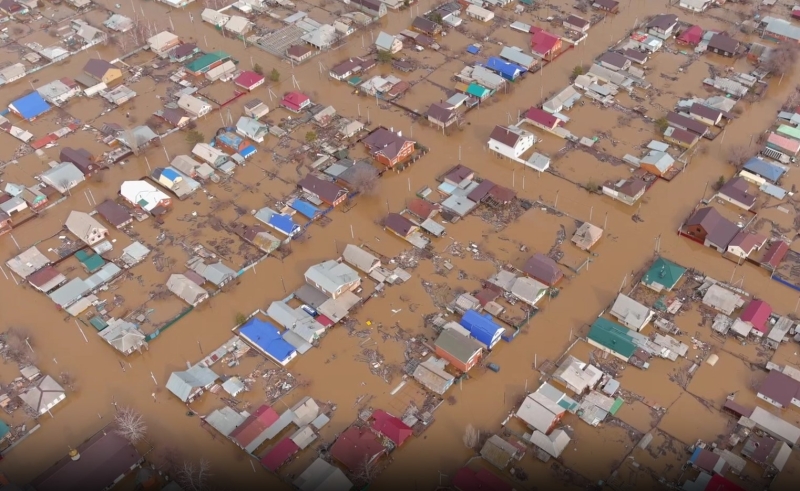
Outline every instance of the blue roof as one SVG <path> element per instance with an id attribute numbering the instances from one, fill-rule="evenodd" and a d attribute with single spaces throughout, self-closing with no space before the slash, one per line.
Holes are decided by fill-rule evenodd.
<path id="1" fill-rule="evenodd" d="M 269 225 L 275 228 L 286 235 L 290 235 L 300 228 L 296 223 L 294 223 L 291 217 L 287 215 L 280 214 L 276 214 L 269 218 Z"/>
<path id="2" fill-rule="evenodd" d="M 290 203 L 290 207 L 298 212 L 304 216 L 308 218 L 314 218 L 320 211 L 313 205 L 305 201 L 299 199 L 295 199 Z"/>
<path id="3" fill-rule="evenodd" d="M 257 151 L 256 147 L 252 145 L 249 145 L 243 149 L 239 151 L 239 153 L 244 159 L 248 158 L 257 152 Z"/>
<path id="4" fill-rule="evenodd" d="M 475 45 L 469 45 L 466 50 L 468 53 L 472 54 L 476 54 L 480 52 L 480 47 Z"/>
<path id="5" fill-rule="evenodd" d="M 173 182 L 182 177 L 182 175 L 176 170 L 168 167 L 161 170 L 161 176 Z"/>
<path id="6" fill-rule="evenodd" d="M 239 136 L 232 133 L 223 133 L 219 135 L 218 134 L 217 139 L 225 145 L 232 148 L 238 148 L 242 142 L 243 138 Z"/>
<path id="7" fill-rule="evenodd" d="M 782 176 L 785 171 L 784 169 L 776 165 L 753 156 L 744 166 L 744 169 L 760 176 L 767 180 L 775 182 Z"/>
<path id="8" fill-rule="evenodd" d="M 51 106 L 44 100 L 38 92 L 33 92 L 25 96 L 12 102 L 10 105 L 17 112 L 26 120 L 31 120 L 41 115 L 50 110 Z"/>
<path id="9" fill-rule="evenodd" d="M 480 342 L 490 347 L 497 342 L 500 338 L 503 328 L 496 323 L 490 314 L 481 315 L 476 311 L 470 310 L 465 312 L 459 323 L 465 328 L 470 331 L 471 336 Z"/>
<path id="10" fill-rule="evenodd" d="M 690 459 L 690 463 L 695 463 L 697 459 L 700 455 L 702 452 L 703 448 L 699 447 L 696 447 Z"/>
<path id="11" fill-rule="evenodd" d="M 468 87 L 466 93 L 474 96 L 480 98 L 484 97 L 487 92 L 490 92 L 488 88 L 482 86 L 474 82 L 472 82 Z"/>
<path id="12" fill-rule="evenodd" d="M 0 438 L 4 438 L 10 431 L 9 427 L 4 421 L 0 420 Z"/>
<path id="13" fill-rule="evenodd" d="M 518 65 L 508 62 L 497 57 L 489 57 L 484 67 L 488 69 L 496 72 L 504 78 L 511 80 L 516 79 L 518 76 L 526 71 L 524 68 Z"/>
<path id="14" fill-rule="evenodd" d="M 279 362 L 284 362 L 295 352 L 295 348 L 281 337 L 281 332 L 277 327 L 270 323 L 257 318 L 253 318 L 239 328 L 239 332 L 251 342 L 270 356 Z"/>

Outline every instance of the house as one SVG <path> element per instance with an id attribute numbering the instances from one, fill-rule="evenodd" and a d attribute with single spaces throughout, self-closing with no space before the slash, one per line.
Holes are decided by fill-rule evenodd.
<path id="1" fill-rule="evenodd" d="M 664 139 L 668 142 L 690 150 L 699 140 L 700 136 L 695 133 L 672 126 L 668 126 L 664 132 Z"/>
<path id="2" fill-rule="evenodd" d="M 759 234 L 750 232 L 740 231 L 729 244 L 727 248 L 727 252 L 739 258 L 745 259 L 748 257 L 754 252 L 759 250 L 766 244 L 767 238 Z"/>
<path id="3" fill-rule="evenodd" d="M 769 135 L 767 139 L 766 146 L 768 149 L 772 149 L 789 156 L 792 157 L 796 156 L 800 150 L 800 141 L 797 139 L 799 130 L 795 128 L 784 125 L 782 125 L 776 130 L 786 136 L 772 132 Z"/>
<path id="4" fill-rule="evenodd" d="M 736 56 L 740 48 L 741 43 L 737 40 L 724 33 L 715 33 L 708 42 L 707 49 L 712 52 L 723 56 L 730 57 Z"/>
<path id="5" fill-rule="evenodd" d="M 517 65 L 527 70 L 529 70 L 538 63 L 537 59 L 529 55 L 524 53 L 522 49 L 515 46 L 504 46 L 500 52 L 499 57 Z"/>
<path id="6" fill-rule="evenodd" d="M 65 223 L 66 228 L 79 239 L 87 245 L 92 246 L 106 239 L 108 235 L 108 229 L 104 227 L 95 219 L 87 213 L 78 211 L 71 211 Z"/>
<path id="7" fill-rule="evenodd" d="M 594 9 L 616 14 L 618 11 L 619 6 L 619 2 L 615 0 L 592 0 L 592 6 Z"/>
<path id="8" fill-rule="evenodd" d="M 789 245 L 783 240 L 776 240 L 769 246 L 761 260 L 761 266 L 771 271 L 775 271 L 783 260 L 789 249 Z"/>
<path id="9" fill-rule="evenodd" d="M 0 3 L 0 11 L 8 16 L 12 16 L 15 14 L 24 14 L 28 9 L 21 4 L 13 0 L 2 0 Z"/>
<path id="10" fill-rule="evenodd" d="M 396 133 L 384 127 L 378 127 L 363 139 L 362 142 L 373 157 L 377 161 L 389 168 L 392 168 L 397 165 L 404 162 L 411 157 L 415 149 L 416 144 L 413 140 L 403 137 L 401 132 Z"/>
<path id="11" fill-rule="evenodd" d="M 774 164 L 756 157 L 753 157 L 744 164 L 743 169 L 749 173 L 759 177 L 771 183 L 777 183 L 786 171 L 786 168 Z"/>
<path id="12" fill-rule="evenodd" d="M 0 210 L 11 217 L 14 214 L 28 209 L 28 203 L 19 196 L 12 196 L 4 193 L 0 193 Z"/>
<path id="13" fill-rule="evenodd" d="M 340 434 L 329 450 L 331 457 L 340 463 L 351 472 L 358 472 L 365 467 L 369 468 L 382 456 L 386 453 L 386 449 L 375 434 L 367 429 L 351 426 Z M 357 0 L 365 2 L 370 0 Z M 352 0 L 354 4 L 356 0 Z"/>
<path id="14" fill-rule="evenodd" d="M 328 106 L 313 114 L 313 122 L 317 125 L 324 128 L 328 126 L 332 122 L 333 122 L 336 115 L 336 109 L 332 106 Z"/>
<path id="15" fill-rule="evenodd" d="M 244 116 L 239 118 L 236 124 L 236 133 L 243 137 L 258 143 L 263 143 L 264 139 L 269 133 L 269 127 L 255 119 Z"/>
<path id="16" fill-rule="evenodd" d="M 7 84 L 22 78 L 26 75 L 27 72 L 24 64 L 20 63 L 15 63 L 4 68 L 0 69 L 0 85 Z"/>
<path id="17" fill-rule="evenodd" d="M 800 381 L 785 374 L 777 369 L 771 369 L 765 379 L 761 381 L 756 390 L 757 397 L 767 402 L 780 409 L 785 409 L 794 406 L 800 407 Z"/>
<path id="18" fill-rule="evenodd" d="M 189 113 L 180 108 L 169 107 L 156 111 L 153 115 L 162 119 L 172 126 L 178 128 L 180 128 L 188 124 L 191 119 Z"/>
<path id="19" fill-rule="evenodd" d="M 762 334 L 755 334 L 758 336 L 766 334 L 770 328 L 769 323 L 772 312 L 771 306 L 767 303 L 761 300 L 752 300 L 744 309 L 739 318 L 739 320 L 748 324 L 756 331 Z"/>
<path id="20" fill-rule="evenodd" d="M 76 166 L 70 162 L 62 162 L 42 173 L 39 177 L 43 183 L 55 189 L 60 193 L 64 194 L 85 180 L 85 174 Z"/>
<path id="21" fill-rule="evenodd" d="M 162 213 L 171 206 L 172 202 L 171 198 L 166 194 L 158 189 L 147 181 L 140 180 L 138 181 L 124 181 L 121 186 L 120 195 L 132 205 L 153 214 L 158 214 Z"/>
<path id="22" fill-rule="evenodd" d="M 49 111 L 51 107 L 38 92 L 34 91 L 20 98 L 15 100 L 9 104 L 8 109 L 13 113 L 28 121 L 32 121 Z"/>
<path id="23" fill-rule="evenodd" d="M 40 190 L 40 187 L 46 190 L 46 186 L 35 185 L 35 186 L 25 188 L 19 196 L 21 198 L 27 203 L 29 208 L 34 211 L 39 211 L 47 205 L 49 201 L 48 196 Z"/>
<path id="24" fill-rule="evenodd" d="M 217 27 L 222 27 L 227 23 L 230 18 L 230 16 L 209 8 L 205 8 L 201 13 L 201 20 L 205 22 L 209 23 Z"/>
<path id="25" fill-rule="evenodd" d="M 200 52 L 199 48 L 196 44 L 192 43 L 183 43 L 172 49 L 169 53 L 169 57 L 170 61 L 178 63 L 182 63 L 194 56 L 196 54 Z"/>
<path id="26" fill-rule="evenodd" d="M 305 60 L 311 57 L 314 53 L 314 49 L 307 44 L 298 44 L 292 46 L 288 48 L 286 52 L 286 56 L 292 61 L 296 63 L 301 63 Z"/>
<path id="27" fill-rule="evenodd" d="M 757 429 L 778 440 L 784 441 L 790 446 L 795 447 L 800 439 L 800 429 L 772 413 L 756 405 L 753 411 L 747 418 L 749 421 L 744 422 L 749 429 Z"/>
<path id="28" fill-rule="evenodd" d="M 540 431 L 534 431 L 531 436 L 530 441 L 538 451 L 536 457 L 545 462 L 549 461 L 550 457 L 557 458 L 564 452 L 571 440 L 570 436 L 563 429 L 555 429 L 550 435 L 546 435 Z"/>
<path id="29" fill-rule="evenodd" d="M 312 104 L 310 98 L 301 92 L 294 91 L 286 94 L 281 101 L 281 105 L 288 110 L 292 112 L 299 113 L 306 109 L 306 108 Z"/>
<path id="30" fill-rule="evenodd" d="M 525 114 L 525 122 L 526 122 L 538 128 L 551 132 L 563 124 L 563 121 L 552 114 L 542 109 L 531 107 Z"/>
<path id="31" fill-rule="evenodd" d="M 245 17 L 233 15 L 228 20 L 224 25 L 224 29 L 232 33 L 237 36 L 241 37 L 249 31 L 252 26 L 251 22 Z"/>
<path id="32" fill-rule="evenodd" d="M 345 261 L 368 275 L 377 269 L 381 267 L 381 263 L 380 259 L 358 246 L 349 243 L 344 249 L 342 257 Z"/>
<path id="33" fill-rule="evenodd" d="M 409 438 L 413 435 L 413 430 L 398 418 L 380 409 L 376 409 L 372 414 L 370 418 L 371 428 L 377 434 L 391 441 L 395 447 L 399 447 Z"/>
<path id="34" fill-rule="evenodd" d="M 137 95 L 136 92 L 124 85 L 119 85 L 114 88 L 101 94 L 103 98 L 114 105 L 119 106 L 127 102 L 132 99 Z"/>
<path id="35" fill-rule="evenodd" d="M 646 306 L 625 295 L 620 293 L 611 308 L 610 314 L 628 328 L 638 332 L 642 330 L 650 321 L 656 313 Z"/>
<path id="36" fill-rule="evenodd" d="M 676 39 L 678 44 L 682 44 L 691 46 L 695 46 L 699 45 L 703 38 L 704 31 L 699 25 L 693 25 L 682 32 Z"/>
<path id="37" fill-rule="evenodd" d="M 666 118 L 668 125 L 695 133 L 701 137 L 705 136 L 709 132 L 709 128 L 704 124 L 697 120 L 679 114 L 674 112 L 671 112 L 666 115 Z"/>
<path id="38" fill-rule="evenodd" d="M 480 468 L 477 472 L 467 467 L 463 467 L 457 471 L 452 480 L 452 487 L 457 491 L 514 491 L 514 487 L 506 482 L 501 478 L 490 472 L 484 468 Z"/>
<path id="39" fill-rule="evenodd" d="M 688 219 L 684 226 L 686 234 L 691 237 L 702 243 L 707 247 L 711 247 L 716 249 L 720 252 L 725 252 L 729 244 L 740 230 L 736 224 L 723 217 L 715 208 L 710 207 L 706 207 L 698 210 Z"/>
<path id="40" fill-rule="evenodd" d="M 70 452 L 31 482 L 31 487 L 39 491 L 54 491 L 99 489 L 109 489 L 142 464 L 144 460 L 133 444 L 114 429 L 116 424 L 112 423 L 75 448 L 70 447 Z"/>
<path id="41" fill-rule="evenodd" d="M 297 352 L 293 345 L 287 342 L 283 337 L 280 330 L 272 324 L 255 317 L 249 320 L 238 329 L 239 336 L 250 344 L 263 354 L 273 360 L 281 366 L 285 366 L 297 356 Z"/>
<path id="42" fill-rule="evenodd" d="M 146 336 L 136 325 L 130 322 L 119 319 L 111 318 L 107 323 L 107 327 L 98 333 L 101 337 L 118 351 L 126 356 L 136 351 L 141 352 L 142 348 L 147 347 Z"/>
<path id="43" fill-rule="evenodd" d="M 83 66 L 83 73 L 98 82 L 101 82 L 109 85 L 118 80 L 122 79 L 122 71 L 107 61 L 100 59 L 91 59 Z"/>
<path id="44" fill-rule="evenodd" d="M 563 278 L 563 272 L 554 260 L 540 253 L 536 253 L 528 259 L 523 267 L 521 268 L 524 273 L 550 287 L 557 285 Z"/>
<path id="45" fill-rule="evenodd" d="M 666 152 L 662 151 L 652 150 L 640 160 L 640 168 L 655 176 L 662 177 L 666 176 L 672 169 L 675 161 L 673 157 Z"/>
<path id="46" fill-rule="evenodd" d="M 228 161 L 228 155 L 216 148 L 206 143 L 198 143 L 193 147 L 192 154 L 213 167 L 218 168 L 220 167 Z"/>
<path id="47" fill-rule="evenodd" d="M 470 337 L 474 339 L 490 350 L 500 341 L 504 330 L 500 325 L 495 322 L 489 313 L 482 315 L 474 310 L 467 310 L 458 323 L 470 332 Z"/>
<path id="48" fill-rule="evenodd" d="M 96 206 L 96 211 L 109 223 L 113 226 L 118 229 L 125 227 L 133 222 L 133 218 L 129 210 L 125 207 L 111 200 L 105 200 L 105 201 Z"/>
<path id="49" fill-rule="evenodd" d="M 439 103 L 432 103 L 426 112 L 426 119 L 432 124 L 443 129 L 455 124 L 458 120 L 458 116 L 454 109 L 447 104 Z"/>
<path id="50" fill-rule="evenodd" d="M 9 215 L 2 211 L 0 211 L 0 235 L 10 232 L 12 229 L 12 221 Z"/>
<path id="51" fill-rule="evenodd" d="M 592 24 L 589 21 L 575 15 L 568 15 L 566 19 L 563 22 L 563 27 L 577 32 L 584 33 L 588 31 Z"/>
<path id="52" fill-rule="evenodd" d="M 209 293 L 203 288 L 184 274 L 172 274 L 166 283 L 167 289 L 193 307 L 198 305 L 209 298 Z"/>
<path id="53" fill-rule="evenodd" d="M 139 125 L 128 131 L 121 133 L 116 136 L 116 140 L 130 149 L 136 148 L 141 149 L 160 137 L 147 125 Z"/>
<path id="54" fill-rule="evenodd" d="M 66 398 L 64 388 L 54 379 L 50 375 L 46 375 L 37 380 L 18 396 L 21 401 L 26 405 L 33 410 L 36 415 L 43 415 L 46 413 L 50 413 L 52 409 Z M 64 488 L 54 487 L 52 489 L 62 489 Z"/>
<path id="55" fill-rule="evenodd" d="M 501 155 L 515 160 L 519 160 L 520 156 L 533 147 L 536 141 L 535 136 L 531 133 L 516 126 L 495 126 L 490 136 L 488 143 L 489 149 L 495 151 Z"/>
<path id="56" fill-rule="evenodd" d="M 524 448 L 510 443 L 499 436 L 495 434 L 488 438 L 488 439 L 480 451 L 481 457 L 499 469 L 504 470 L 514 460 L 520 460 L 524 453 Z"/>
<path id="57" fill-rule="evenodd" d="M 395 54 L 399 52 L 403 49 L 403 45 L 402 41 L 398 36 L 394 36 L 381 31 L 376 38 L 374 43 L 377 50 Z"/>
<path id="58" fill-rule="evenodd" d="M 330 181 L 324 180 L 309 174 L 298 182 L 297 186 L 305 193 L 319 199 L 324 203 L 332 207 L 339 205 L 347 199 L 347 191 L 334 183 Z"/>
<path id="59" fill-rule="evenodd" d="M 730 466 L 726 460 L 720 455 L 706 448 L 697 446 L 693 452 L 688 462 L 693 467 L 703 472 L 722 475 L 726 473 L 730 470 Z M 692 0 L 681 0 L 682 2 L 687 2 Z"/>
<path id="60" fill-rule="evenodd" d="M 440 211 L 441 207 L 439 204 L 431 202 L 421 198 L 414 198 L 407 204 L 407 210 L 419 220 L 424 221 L 435 216 Z"/>
<path id="61" fill-rule="evenodd" d="M 230 56 L 226 53 L 219 50 L 218 52 L 206 53 L 185 65 L 186 71 L 193 76 L 200 76 L 230 60 Z"/>
<path id="62" fill-rule="evenodd" d="M 220 288 L 235 280 L 237 276 L 237 272 L 223 264 L 220 260 L 215 263 L 207 264 L 199 256 L 191 259 L 187 262 L 187 266 L 205 280 Z"/>
<path id="63" fill-rule="evenodd" d="M 188 370 L 172 372 L 165 387 L 180 400 L 185 403 L 190 403 L 198 397 L 206 390 L 211 388 L 219 377 L 213 370 L 202 365 L 198 364 L 186 369 Z"/>
<path id="64" fill-rule="evenodd" d="M 230 432 L 228 436 L 235 444 L 249 453 L 257 450 L 257 448 L 267 440 L 265 433 L 274 425 L 280 421 L 281 417 L 273 408 L 266 404 L 262 404 L 253 413 L 249 415 L 235 428 Z"/>
<path id="65" fill-rule="evenodd" d="M 744 305 L 744 301 L 741 296 L 734 292 L 717 284 L 713 284 L 708 288 L 703 296 L 702 301 L 703 305 L 718 311 L 727 316 L 730 316 L 737 309 Z M 742 321 L 740 324 L 747 327 L 748 331 L 753 329 Z"/>
<path id="66" fill-rule="evenodd" d="M 578 228 L 570 241 L 581 249 L 587 251 L 588 251 L 603 237 L 603 229 L 588 222 L 584 222 Z"/>
<path id="67" fill-rule="evenodd" d="M 332 465 L 321 458 L 318 458 L 308 467 L 293 481 L 293 485 L 300 491 L 348 491 L 353 488 L 353 484 L 346 477 L 342 470 Z"/>
<path id="68" fill-rule="evenodd" d="M 184 94 L 178 99 L 177 106 L 196 118 L 204 116 L 210 112 L 212 108 L 210 104 L 198 98 L 188 94 Z"/>
<path id="69" fill-rule="evenodd" d="M 598 318 L 594 322 L 587 336 L 587 342 L 591 345 L 596 347 L 623 361 L 630 361 L 638 349 L 631 336 L 629 330 L 620 325 L 602 318 Z"/>
<path id="70" fill-rule="evenodd" d="M 436 356 L 446 361 L 462 372 L 466 373 L 481 360 L 483 350 L 481 344 L 477 341 L 467 336 L 455 329 L 444 329 L 434 343 Z"/>
<path id="71" fill-rule="evenodd" d="M 344 293 L 352 291 L 358 288 L 361 283 L 361 279 L 357 272 L 349 266 L 343 263 L 332 260 L 327 260 L 312 266 L 307 269 L 304 275 L 306 282 L 323 292 L 331 298 L 335 299 Z"/>
<path id="72" fill-rule="evenodd" d="M 706 10 L 711 4 L 713 0 L 679 0 L 678 6 L 682 8 L 694 12 L 702 12 Z"/>
<path id="73" fill-rule="evenodd" d="M 628 205 L 633 205 L 641 198 L 647 189 L 647 183 L 640 179 L 631 178 L 613 182 L 607 182 L 602 187 L 603 194 L 611 197 Z"/>
<path id="74" fill-rule="evenodd" d="M 765 468 L 765 474 L 770 477 L 776 475 L 782 471 L 791 456 L 792 450 L 785 442 L 776 440 L 768 435 L 760 436 L 752 433 L 745 442 L 744 446 L 741 451 L 742 455 Z"/>
<path id="75" fill-rule="evenodd" d="M 99 166 L 95 164 L 92 155 L 86 150 L 82 148 L 76 149 L 69 147 L 64 147 L 61 151 L 59 157 L 62 162 L 69 162 L 75 165 L 85 176 L 89 176 L 99 169 Z"/>
<path id="76" fill-rule="evenodd" d="M 412 22 L 411 29 L 417 32 L 430 36 L 435 36 L 441 33 L 441 25 L 433 21 L 423 17 L 417 16 Z"/>
<path id="77" fill-rule="evenodd" d="M 721 121 L 723 116 L 723 112 L 717 109 L 698 103 L 694 103 L 691 107 L 689 111 L 690 116 L 697 120 L 702 122 L 707 125 L 712 126 L 718 125 Z"/>
<path id="78" fill-rule="evenodd" d="M 120 14 L 113 14 L 102 24 L 106 27 L 111 30 L 122 33 L 126 32 L 130 30 L 134 27 L 134 23 L 132 19 Z"/>
<path id="79" fill-rule="evenodd" d="M 494 13 L 486 9 L 474 4 L 470 4 L 465 8 L 465 13 L 467 16 L 482 22 L 488 22 L 494 19 Z"/>
<path id="80" fill-rule="evenodd" d="M 563 361 L 553 373 L 552 379 L 559 383 L 579 396 L 595 388 L 602 380 L 604 373 L 598 368 L 593 365 L 587 364 L 570 355 Z"/>
<path id="81" fill-rule="evenodd" d="M 252 99 L 244 104 L 243 109 L 244 114 L 247 116 L 257 120 L 269 113 L 269 108 L 264 102 L 259 99 Z"/>
<path id="82" fill-rule="evenodd" d="M 249 91 L 253 90 L 265 82 L 265 77 L 253 71 L 245 70 L 240 73 L 234 80 L 234 83 L 238 86 L 243 88 Z"/>
<path id="83" fill-rule="evenodd" d="M 408 219 L 401 215 L 396 213 L 389 213 L 384 222 L 384 227 L 400 237 L 406 239 L 419 230 L 419 227 Z"/>
<path id="84" fill-rule="evenodd" d="M 374 18 L 380 18 L 387 15 L 387 6 L 379 0 L 351 0 L 350 5 L 356 9 Z"/>
<path id="85" fill-rule="evenodd" d="M 607 51 L 596 60 L 599 65 L 614 71 L 627 70 L 631 65 L 631 61 L 622 54 L 614 51 Z"/>
<path id="86" fill-rule="evenodd" d="M 447 361 L 431 355 L 428 359 L 417 365 L 413 373 L 413 377 L 427 389 L 437 394 L 442 395 L 455 383 L 455 377 L 446 371 L 445 368 Z"/>
<path id="87" fill-rule="evenodd" d="M 49 103 L 58 106 L 62 105 L 70 99 L 78 95 L 81 90 L 78 84 L 70 78 L 65 77 L 44 85 L 35 90 Z"/>
<path id="88" fill-rule="evenodd" d="M 552 61 L 562 48 L 562 38 L 537 27 L 531 27 L 531 49 L 533 55 L 548 61 Z"/>
<path id="89" fill-rule="evenodd" d="M 546 435 L 550 433 L 558 424 L 563 418 L 566 413 L 565 409 L 548 398 L 537 392 L 528 394 L 515 414 L 521 420 L 532 430 L 538 431 Z"/>
<path id="90" fill-rule="evenodd" d="M 171 50 L 180 45 L 180 38 L 176 35 L 168 31 L 163 31 L 147 39 L 147 44 L 150 50 L 156 54 L 161 55 L 166 55 Z"/>
<path id="91" fill-rule="evenodd" d="M 760 19 L 760 24 L 763 28 L 764 32 L 762 37 L 770 38 L 770 40 L 791 42 L 794 43 L 800 43 L 800 27 L 795 26 L 790 22 L 784 19 L 767 16 Z"/>
<path id="92" fill-rule="evenodd" d="M 342 81 L 347 79 L 356 73 L 364 71 L 363 65 L 364 61 L 360 58 L 350 58 L 343 61 L 332 67 L 329 72 L 329 76 L 335 80 Z"/>
<path id="93" fill-rule="evenodd" d="M 658 14 L 651 19 L 646 25 L 649 33 L 652 34 L 661 39 L 666 40 L 672 37 L 676 28 L 678 23 L 678 19 L 677 15 L 671 14 Z"/>

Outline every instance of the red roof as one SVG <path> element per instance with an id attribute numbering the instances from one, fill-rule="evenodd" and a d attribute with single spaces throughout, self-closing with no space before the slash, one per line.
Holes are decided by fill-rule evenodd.
<path id="1" fill-rule="evenodd" d="M 260 461 L 262 465 L 271 471 L 275 471 L 288 461 L 290 457 L 299 451 L 300 449 L 298 445 L 288 437 L 286 437 L 269 450 L 265 456 Z"/>
<path id="2" fill-rule="evenodd" d="M 262 405 L 239 426 L 232 431 L 229 437 L 242 447 L 246 447 L 265 430 L 275 423 L 279 418 L 278 413 L 268 405 Z"/>
<path id="3" fill-rule="evenodd" d="M 476 472 L 471 469 L 464 467 L 457 472 L 453 479 L 453 487 L 460 491 L 512 491 L 513 487 L 502 479 L 489 471 L 482 469 Z"/>
<path id="4" fill-rule="evenodd" d="M 396 445 L 399 446 L 413 434 L 413 430 L 404 423 L 398 418 L 382 410 L 378 409 L 373 412 L 371 425 L 372 429 L 390 440 Z"/>
<path id="5" fill-rule="evenodd" d="M 378 456 L 386 451 L 385 447 L 382 445 L 375 434 L 365 429 L 360 429 L 356 427 L 350 427 L 341 434 L 330 449 L 330 455 L 345 466 L 350 472 L 358 471 L 364 466 L 365 462 L 371 463 Z"/>
<path id="6" fill-rule="evenodd" d="M 37 287 L 42 287 L 52 280 L 57 277 L 61 274 L 56 268 L 51 266 L 48 266 L 35 272 L 27 277 L 28 282 Z"/>
<path id="7" fill-rule="evenodd" d="M 746 307 L 740 316 L 741 321 L 748 322 L 756 329 L 766 334 L 767 328 L 767 322 L 772 312 L 771 306 L 762 300 L 752 300 Z"/>
<path id="8" fill-rule="evenodd" d="M 778 240 L 771 245 L 766 251 L 762 259 L 762 264 L 766 264 L 776 270 L 789 249 L 789 245 L 785 242 L 781 240 Z"/>
<path id="9" fill-rule="evenodd" d="M 264 76 L 252 71 L 244 71 L 234 80 L 235 84 L 248 89 L 264 81 Z"/>
<path id="10" fill-rule="evenodd" d="M 687 44 L 694 45 L 698 45 L 702 39 L 704 31 L 700 26 L 694 25 L 689 28 L 683 32 L 678 37 L 678 41 Z"/>
<path id="11" fill-rule="evenodd" d="M 555 47 L 560 40 L 560 38 L 538 27 L 531 27 L 530 31 L 532 34 L 531 43 L 532 51 L 542 56 L 548 55 Z"/>
<path id="12" fill-rule="evenodd" d="M 409 211 L 421 219 L 424 220 L 430 217 L 433 212 L 439 208 L 439 205 L 423 199 L 419 198 L 414 198 L 409 203 L 407 207 Z"/>
<path id="13" fill-rule="evenodd" d="M 718 474 L 714 474 L 709 481 L 705 487 L 704 491 L 745 491 L 744 488 L 737 485 L 729 480 Z"/>
<path id="14" fill-rule="evenodd" d="M 541 109 L 535 107 L 531 107 L 526 113 L 526 118 L 537 123 L 549 128 L 553 128 L 555 125 L 560 124 L 560 120 L 556 117 L 550 113 Z"/>
<path id="15" fill-rule="evenodd" d="M 300 108 L 301 105 L 307 101 L 311 99 L 303 93 L 294 91 L 295 92 L 290 92 L 285 95 L 282 101 L 282 104 L 292 107 L 296 108 Z"/>
<path id="16" fill-rule="evenodd" d="M 327 328 L 331 327 L 335 324 L 331 319 L 324 315 L 320 315 L 315 318 L 315 319 L 318 323 Z"/>

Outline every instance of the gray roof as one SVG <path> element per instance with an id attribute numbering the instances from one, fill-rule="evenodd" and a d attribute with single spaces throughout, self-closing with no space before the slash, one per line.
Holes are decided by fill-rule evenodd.
<path id="1" fill-rule="evenodd" d="M 536 301 L 543 295 L 543 291 L 547 290 L 548 286 L 533 278 L 527 277 L 519 277 L 518 276 L 511 287 L 511 294 L 523 301 L 532 305 Z"/>
<path id="2" fill-rule="evenodd" d="M 348 265 L 333 260 L 329 260 L 312 266 L 305 272 L 305 276 L 308 280 L 324 289 L 327 292 L 335 292 L 344 286 L 358 281 L 360 278 L 357 272 Z"/>
<path id="3" fill-rule="evenodd" d="M 302 302 L 316 309 L 330 299 L 322 292 L 310 285 L 304 284 L 294 292 L 295 297 Z"/>
<path id="4" fill-rule="evenodd" d="M 641 163 L 653 165 L 662 173 L 668 171 L 674 163 L 674 158 L 667 153 L 666 152 L 653 150 L 646 156 L 642 158 Z"/>
<path id="5" fill-rule="evenodd" d="M 224 436 L 229 436 L 231 432 L 245 421 L 246 417 L 228 406 L 223 406 L 222 408 L 215 410 L 205 417 L 204 421 Z"/>
<path id="6" fill-rule="evenodd" d="M 199 365 L 195 365 L 185 371 L 177 371 L 172 373 L 165 387 L 182 401 L 187 402 L 194 390 L 208 386 L 214 383 L 219 377 L 213 370 Z"/>
<path id="7" fill-rule="evenodd" d="M 563 429 L 555 429 L 549 436 L 539 431 L 534 431 L 530 440 L 532 444 L 541 449 L 553 457 L 558 458 L 565 449 L 571 440 L 568 434 Z"/>
<path id="8" fill-rule="evenodd" d="M 526 54 L 519 48 L 510 46 L 504 46 L 499 55 L 502 58 L 514 63 L 518 64 L 526 68 L 530 67 L 535 64 L 535 58 Z"/>
<path id="9" fill-rule="evenodd" d="M 191 305 L 195 305 L 205 300 L 209 295 L 206 290 L 188 278 L 183 274 L 172 274 L 169 278 L 166 284 L 167 288 L 173 293 Z"/>
<path id="10" fill-rule="evenodd" d="M 190 267 L 208 281 L 217 286 L 219 286 L 229 281 L 237 276 L 236 272 L 219 261 L 211 264 L 206 264 L 201 261 L 203 260 L 197 260 L 190 263 Z"/>
<path id="11" fill-rule="evenodd" d="M 438 394 L 443 395 L 454 382 L 455 377 L 447 372 L 445 368 L 447 364 L 446 360 L 438 358 L 432 355 L 426 360 L 419 364 L 413 372 L 413 377 L 420 383 L 430 390 Z"/>
<path id="12" fill-rule="evenodd" d="M 396 37 L 381 31 L 375 40 L 375 44 L 377 48 L 384 50 L 390 50 Z"/>
<path id="13" fill-rule="evenodd" d="M 85 280 L 85 284 L 91 292 L 114 278 L 122 272 L 121 268 L 112 262 L 107 262 L 95 273 Z"/>
<path id="14" fill-rule="evenodd" d="M 19 395 L 20 399 L 39 414 L 43 414 L 65 398 L 65 392 L 62 386 L 54 379 L 47 374 L 26 391 Z"/>
<path id="15" fill-rule="evenodd" d="M 62 308 L 67 308 L 78 300 L 90 291 L 89 285 L 81 278 L 75 278 L 70 281 L 50 294 L 49 297 L 51 300 Z"/>
<path id="16" fill-rule="evenodd" d="M 444 329 L 435 342 L 435 346 L 445 351 L 460 361 L 465 363 L 469 361 L 476 351 L 482 350 L 481 344 L 469 337 L 465 336 L 454 329 Z"/>
<path id="17" fill-rule="evenodd" d="M 122 353 L 127 355 L 145 345 L 145 334 L 141 332 L 135 324 L 119 319 L 111 319 L 108 323 L 108 327 L 98 333 L 106 341 L 116 349 Z"/>
<path id="18" fill-rule="evenodd" d="M 6 261 L 6 265 L 15 273 L 22 278 L 26 278 L 32 274 L 48 265 L 51 261 L 35 246 L 33 246 L 14 257 Z"/>
<path id="19" fill-rule="evenodd" d="M 353 486 L 342 471 L 321 458 L 317 458 L 312 464 L 301 473 L 299 477 L 294 480 L 293 484 L 301 491 L 349 491 Z"/>
<path id="20" fill-rule="evenodd" d="M 515 414 L 530 427 L 541 432 L 546 433 L 550 428 L 557 416 L 566 411 L 562 409 L 558 414 L 553 412 L 534 399 L 533 394 L 529 394 Z"/>
<path id="21" fill-rule="evenodd" d="M 138 262 L 146 257 L 151 250 L 139 242 L 134 242 L 123 249 L 123 254 L 122 258 L 127 262 Z"/>
<path id="22" fill-rule="evenodd" d="M 345 248 L 342 256 L 345 261 L 366 273 L 370 272 L 376 267 L 380 265 L 380 261 L 376 256 L 357 246 L 349 243 Z"/>

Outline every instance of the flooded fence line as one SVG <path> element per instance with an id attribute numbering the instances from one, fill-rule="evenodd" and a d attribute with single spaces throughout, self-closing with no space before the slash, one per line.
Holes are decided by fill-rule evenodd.
<path id="1" fill-rule="evenodd" d="M 176 323 L 195 309 L 195 306 L 189 306 L 163 325 L 151 333 L 145 336 L 145 341 L 149 342 L 158 337 L 158 336 Z"/>

